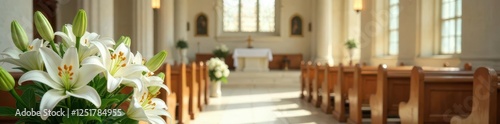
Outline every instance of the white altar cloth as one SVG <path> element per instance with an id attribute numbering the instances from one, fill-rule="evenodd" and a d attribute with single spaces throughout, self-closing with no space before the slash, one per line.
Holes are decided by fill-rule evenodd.
<path id="1" fill-rule="evenodd" d="M 233 53 L 234 65 L 237 69 L 239 71 L 269 71 L 268 65 L 268 61 L 272 61 L 273 58 L 271 49 L 265 48 L 254 48 L 250 49 L 244 48 L 236 48 Z"/>

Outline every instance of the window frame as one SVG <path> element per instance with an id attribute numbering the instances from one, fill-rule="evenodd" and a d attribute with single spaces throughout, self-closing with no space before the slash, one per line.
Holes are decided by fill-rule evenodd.
<path id="1" fill-rule="evenodd" d="M 385 9 L 387 12 L 387 18 L 385 29 L 384 47 L 384 51 L 383 51 L 385 56 L 398 56 L 399 54 L 399 45 L 400 39 L 399 41 L 400 27 L 400 18 L 399 20 L 400 14 L 400 1 L 398 0 L 398 3 L 394 5 L 393 5 L 389 2 L 392 0 L 385 0 L 384 6 L 385 4 Z M 398 34 L 397 45 L 398 46 L 396 54 L 390 54 L 391 38 L 390 40 L 391 32 L 393 31 L 397 31 Z M 392 29 L 390 28 L 391 24 L 391 9 L 393 6 L 397 6 L 398 7 L 398 11 L 397 18 L 398 24 L 396 29 Z"/>
<path id="2" fill-rule="evenodd" d="M 463 24 L 462 26 L 463 21 L 459 24 L 458 25 L 457 20 L 462 20 L 463 12 L 463 6 L 461 9 L 462 11 L 460 16 L 454 15 L 449 18 L 445 19 L 443 19 L 443 1 L 445 0 L 436 0 L 436 5 L 437 5 L 436 9 L 438 9 L 437 14 L 437 19 L 436 17 L 437 22 L 436 33 L 437 31 L 435 38 L 437 42 L 435 44 L 435 54 L 438 55 L 452 55 L 452 56 L 461 54 L 461 49 L 460 52 L 457 52 L 457 47 L 462 45 L 457 45 L 458 40 L 455 38 L 461 38 L 460 43 L 462 43 L 462 33 L 460 33 L 460 36 L 457 35 L 458 33 L 457 27 L 459 26 L 462 28 Z M 453 49 L 452 53 L 443 53 L 442 48 L 443 41 L 442 39 L 444 38 L 442 34 L 443 27 L 444 22 L 449 21 L 451 20 L 455 20 L 455 26 L 454 24 L 455 32 L 455 36 L 446 36 L 449 37 L 454 37 L 455 39 L 456 40 L 452 42 L 455 42 L 454 51 Z M 463 0 L 453 0 L 451 1 L 455 1 L 455 13 L 459 12 L 458 11 L 458 5 L 457 7 L 458 1 L 463 2 Z M 460 4 L 463 5 L 463 4 L 464 3 Z"/>
<path id="3" fill-rule="evenodd" d="M 259 8 L 260 8 L 259 1 L 261 0 L 257 0 L 257 10 L 256 8 L 257 13 L 257 17 L 256 32 L 241 32 L 241 4 L 241 0 L 237 0 L 239 1 L 238 13 L 238 32 L 230 32 L 224 31 L 224 14 L 223 9 L 224 11 L 224 6 L 223 4 L 224 0 L 219 0 L 219 4 L 217 9 L 220 11 L 216 13 L 221 15 L 217 17 L 218 20 L 217 25 L 218 29 L 217 30 L 217 36 L 228 37 L 248 37 L 249 35 L 254 36 L 279 36 L 280 34 L 280 24 L 281 26 L 280 19 L 280 14 L 281 0 L 275 0 L 275 8 L 274 6 L 275 12 L 274 21 L 275 23 L 274 28 L 274 32 L 259 32 L 260 25 L 259 16 L 260 15 Z"/>

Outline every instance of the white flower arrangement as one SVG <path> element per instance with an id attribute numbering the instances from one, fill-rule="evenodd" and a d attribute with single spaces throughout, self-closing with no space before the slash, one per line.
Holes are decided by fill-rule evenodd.
<path id="1" fill-rule="evenodd" d="M 221 59 L 217 58 L 211 58 L 208 62 L 207 60 L 207 65 L 209 69 L 209 76 L 211 81 L 221 81 L 225 83 L 227 82 L 227 77 L 229 76 L 230 72 L 227 65 Z"/>
<path id="2" fill-rule="evenodd" d="M 11 26 L 12 38 L 16 46 L 1 53 L 4 57 L 0 61 L 9 63 L 19 66 L 16 68 L 26 72 L 19 78 L 17 89 L 22 90 L 23 94 L 19 96 L 14 89 L 15 83 L 11 75 L 0 66 L 0 90 L 10 92 L 17 102 L 16 108 L 6 107 L 0 107 L 0 116 L 7 116 L 19 118 L 19 122 L 24 123 L 125 123 L 145 121 L 152 123 L 166 123 L 162 116 L 170 117 L 165 102 L 155 97 L 160 94 L 159 90 L 163 88 L 169 93 L 168 87 L 163 84 L 163 79 L 160 75 L 154 76 L 154 72 L 161 66 L 167 55 L 164 50 L 145 62 L 140 53 L 134 55 L 130 50 L 130 38 L 122 37 L 116 42 L 109 38 L 100 38 L 97 33 L 90 33 L 86 31 L 87 25 L 87 18 L 84 10 L 80 10 L 75 17 L 72 25 L 66 24 L 60 32 L 53 32 L 50 24 L 41 12 L 35 12 L 35 26 L 43 39 L 36 39 L 29 43 L 24 29 L 14 20 Z M 78 109 L 97 110 L 109 112 L 106 116 L 93 115 L 79 116 L 52 116 L 42 112 L 60 109 L 72 111 Z M 42 113 L 38 116 L 15 116 L 16 109 L 20 110 L 24 109 L 38 111 Z M 132 87 L 134 92 L 122 93 L 123 87 Z M 129 102 L 129 106 L 126 111 L 120 109 L 122 103 Z M 54 36 L 60 36 L 63 42 L 55 45 Z M 23 83 L 31 80 L 35 83 Z M 113 114 L 108 110 L 112 110 Z"/>
<path id="3" fill-rule="evenodd" d="M 222 45 L 216 46 L 216 47 L 213 51 L 213 53 L 215 57 L 223 59 L 224 58 L 229 55 L 229 48 L 224 44 L 220 44 Z"/>

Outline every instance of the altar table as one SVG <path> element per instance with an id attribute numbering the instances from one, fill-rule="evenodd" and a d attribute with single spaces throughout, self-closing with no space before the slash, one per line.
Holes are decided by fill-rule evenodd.
<path id="1" fill-rule="evenodd" d="M 237 71 L 269 71 L 269 69 L 268 64 L 270 60 L 271 62 L 273 58 L 272 54 L 271 49 L 265 48 L 249 48 L 251 49 L 245 48 L 236 48 L 233 53 L 234 65 L 235 66 Z"/>

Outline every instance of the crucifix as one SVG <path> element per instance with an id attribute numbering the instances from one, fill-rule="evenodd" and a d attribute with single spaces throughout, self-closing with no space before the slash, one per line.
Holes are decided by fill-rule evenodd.
<path id="1" fill-rule="evenodd" d="M 252 39 L 250 35 L 247 40 L 247 48 L 253 48 L 252 44 L 251 44 L 253 40 Z"/>

